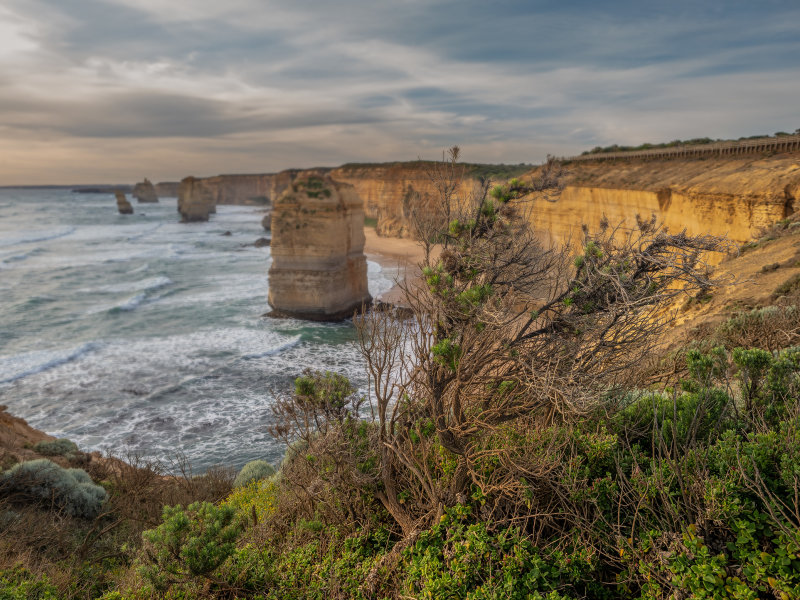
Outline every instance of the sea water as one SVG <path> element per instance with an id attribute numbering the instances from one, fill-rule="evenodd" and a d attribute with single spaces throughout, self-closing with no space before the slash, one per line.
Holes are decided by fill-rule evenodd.
<path id="1" fill-rule="evenodd" d="M 75 441 L 83 450 L 99 450 L 165 460 L 185 455 L 197 473 L 216 463 L 236 467 L 257 458 L 278 462 L 285 448 L 268 433 L 274 399 L 293 390 L 293 380 L 307 368 L 334 371 L 345 375 L 364 392 L 365 373 L 352 323 L 331 324 L 263 318 L 267 305 L 270 247 L 255 248 L 252 242 L 265 235 L 260 224 L 263 214 L 255 207 L 219 206 L 208 223 L 179 224 L 175 198 L 162 199 L 159 204 L 134 204 L 135 215 L 119 215 L 113 195 L 77 194 L 67 190 L 0 189 L 0 403 L 38 429 Z M 369 289 L 373 296 L 392 287 L 398 271 L 368 260 Z"/>

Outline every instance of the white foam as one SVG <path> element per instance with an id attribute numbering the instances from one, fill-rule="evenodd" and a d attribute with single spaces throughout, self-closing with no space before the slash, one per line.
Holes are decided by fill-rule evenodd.
<path id="1" fill-rule="evenodd" d="M 13 382 L 33 374 L 40 373 L 58 366 L 72 361 L 99 348 L 100 344 L 96 342 L 89 342 L 67 349 L 35 351 L 0 358 L 0 384 Z"/>

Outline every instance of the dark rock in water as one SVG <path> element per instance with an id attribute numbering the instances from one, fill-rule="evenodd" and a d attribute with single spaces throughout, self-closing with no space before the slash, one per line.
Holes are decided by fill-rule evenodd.
<path id="1" fill-rule="evenodd" d="M 271 231 L 271 212 L 270 210 L 263 218 L 261 224 L 265 231 Z"/>
<path id="2" fill-rule="evenodd" d="M 220 235 L 225 236 L 231 236 L 232 234 L 232 232 L 230 231 L 226 231 Z"/>
<path id="3" fill-rule="evenodd" d="M 255 247 L 259 248 L 263 247 L 267 247 L 271 245 L 271 239 L 261 237 L 254 244 Z"/>
<path id="4" fill-rule="evenodd" d="M 117 204 L 118 210 L 120 214 L 133 214 L 134 212 L 132 206 L 126 198 L 125 194 L 122 191 L 118 190 L 115 193 Z"/>

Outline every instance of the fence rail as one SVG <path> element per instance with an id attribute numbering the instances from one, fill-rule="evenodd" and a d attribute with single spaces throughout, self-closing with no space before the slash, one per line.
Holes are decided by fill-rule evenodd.
<path id="1" fill-rule="evenodd" d="M 691 157 L 708 155 L 725 156 L 773 151 L 800 151 L 800 135 L 786 135 L 787 136 L 757 138 L 734 141 L 713 142 L 708 144 L 687 145 L 663 148 L 587 154 L 564 158 L 561 160 L 572 161 L 655 158 L 666 157 Z"/>

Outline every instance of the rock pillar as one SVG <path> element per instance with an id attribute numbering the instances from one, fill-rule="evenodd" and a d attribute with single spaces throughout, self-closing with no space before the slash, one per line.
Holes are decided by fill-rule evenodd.
<path id="1" fill-rule="evenodd" d="M 206 186 L 204 186 L 196 177 L 187 177 L 181 181 L 178 193 L 178 212 L 180 213 L 182 222 L 191 222 L 208 221 L 210 213 L 215 212 L 214 200 Z"/>
<path id="2" fill-rule="evenodd" d="M 303 318 L 311 320 L 332 321 L 348 318 L 357 309 L 371 301 L 367 283 L 367 265 L 363 250 L 365 239 L 363 229 L 364 217 L 363 204 L 351 184 L 334 182 L 329 176 L 312 172 L 300 175 L 273 204 L 271 253 L 273 261 L 269 273 L 269 303 L 273 310 L 270 316 Z"/>

